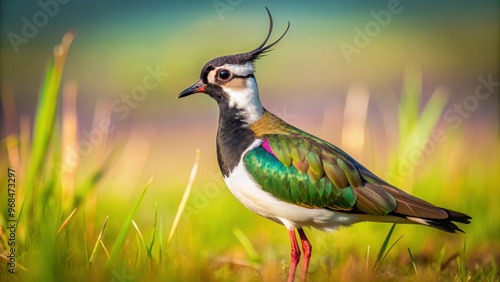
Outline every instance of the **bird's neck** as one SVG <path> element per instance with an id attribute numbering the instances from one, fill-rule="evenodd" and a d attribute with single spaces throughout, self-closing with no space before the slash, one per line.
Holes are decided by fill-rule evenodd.
<path id="1" fill-rule="evenodd" d="M 260 101 L 258 86 L 255 77 L 252 75 L 241 81 L 244 81 L 242 87 L 228 88 L 222 87 L 228 98 L 228 99 L 221 104 L 227 103 L 227 105 L 220 105 L 220 114 L 222 115 L 223 107 L 234 108 L 232 112 L 225 115 L 230 116 L 237 115 L 241 117 L 242 121 L 249 125 L 260 119 L 265 111 Z"/>
<path id="2" fill-rule="evenodd" d="M 224 177 L 227 177 L 230 173 L 239 163 L 242 155 L 245 151 L 256 139 L 254 132 L 250 128 L 250 126 L 247 122 L 245 115 L 242 115 L 241 110 L 235 107 L 231 107 L 228 105 L 220 105 L 219 120 L 219 124 L 217 134 L 217 154 L 219 166 Z"/>

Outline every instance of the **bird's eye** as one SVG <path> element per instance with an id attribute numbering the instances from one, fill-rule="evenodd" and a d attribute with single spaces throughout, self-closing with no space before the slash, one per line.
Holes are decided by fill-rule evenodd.
<path id="1" fill-rule="evenodd" d="M 218 76 L 221 80 L 228 80 L 231 76 L 231 74 L 229 70 L 223 69 L 219 71 Z"/>

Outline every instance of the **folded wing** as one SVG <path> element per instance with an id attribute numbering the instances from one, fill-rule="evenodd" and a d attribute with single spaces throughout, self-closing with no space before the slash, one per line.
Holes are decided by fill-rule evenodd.
<path id="1" fill-rule="evenodd" d="M 462 231 L 450 221 L 469 223 L 470 216 L 456 212 L 437 207 L 425 201 L 410 195 L 382 180 L 337 147 L 318 138 L 301 131 L 295 129 L 288 134 L 266 134 L 262 136 L 262 145 L 246 153 L 243 159 L 249 172 L 265 191 L 286 202 L 312 208 L 322 208 L 345 212 L 366 214 L 379 216 L 388 215 L 400 216 L 412 221 L 441 229 L 449 232 Z"/>

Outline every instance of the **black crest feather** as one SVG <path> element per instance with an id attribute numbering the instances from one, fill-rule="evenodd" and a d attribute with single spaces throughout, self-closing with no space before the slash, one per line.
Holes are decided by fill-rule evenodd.
<path id="1" fill-rule="evenodd" d="M 264 41 L 255 49 L 249 52 L 241 54 L 239 54 L 247 57 L 248 58 L 244 61 L 253 60 L 251 61 L 258 59 L 260 54 L 261 54 L 271 50 L 269 49 L 274 46 L 276 44 L 285 36 L 288 31 L 290 27 L 290 23 L 289 21 L 285 31 L 277 40 L 270 44 L 266 46 L 265 45 L 269 39 L 273 29 L 273 20 L 270 12 L 268 8 L 266 6 L 266 10 L 268 14 L 270 23 L 268 33 Z"/>
<path id="2" fill-rule="evenodd" d="M 270 44 L 266 45 L 272 33 L 273 29 L 273 21 L 269 8 L 265 7 L 269 17 L 269 30 L 267 35 L 265 39 L 258 47 L 251 51 L 244 53 L 219 57 L 212 60 L 207 63 L 202 70 L 200 77 L 202 79 L 205 81 L 209 71 L 219 66 L 226 64 L 242 64 L 246 62 L 252 62 L 259 58 L 262 54 L 271 50 L 270 48 L 276 44 L 285 36 L 291 26 L 289 21 L 285 31 L 277 40 Z"/>

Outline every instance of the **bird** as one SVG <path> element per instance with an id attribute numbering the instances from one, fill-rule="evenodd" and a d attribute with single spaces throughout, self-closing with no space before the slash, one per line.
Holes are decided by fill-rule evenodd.
<path id="1" fill-rule="evenodd" d="M 178 99 L 198 93 L 205 93 L 218 103 L 219 113 L 216 146 L 218 165 L 227 186 L 234 196 L 248 209 L 259 215 L 283 225 L 287 228 L 291 246 L 288 281 L 293 282 L 301 256 L 296 234 L 298 233 L 304 257 L 300 280 L 306 281 L 312 248 L 303 228 L 313 228 L 325 231 L 330 231 L 356 223 L 370 221 L 375 222 L 420 224 L 452 233 L 463 232 L 454 222 L 468 224 L 472 218 L 467 214 L 437 206 L 407 193 L 381 179 L 341 149 L 286 122 L 266 109 L 260 101 L 254 63 L 266 53 L 284 37 L 290 28 L 290 21 L 285 31 L 276 41 L 266 45 L 273 31 L 273 21 L 270 11 L 266 8 L 269 19 L 269 29 L 264 41 L 256 48 L 249 52 L 217 57 L 204 65 L 197 82 L 180 93 Z"/>

